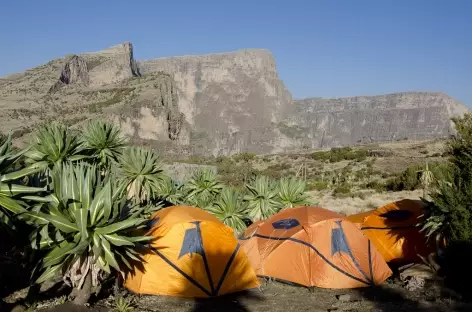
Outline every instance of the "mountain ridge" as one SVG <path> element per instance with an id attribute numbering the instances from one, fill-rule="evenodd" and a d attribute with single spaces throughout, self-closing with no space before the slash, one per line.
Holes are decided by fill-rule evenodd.
<path id="1" fill-rule="evenodd" d="M 241 49 L 225 53 L 173 56 L 141 60 L 135 60 L 132 42 L 126 42 L 98 51 L 67 55 L 23 72 L 0 78 L 0 108 L 4 114 L 0 131 L 14 130 L 18 140 L 25 140 L 38 125 L 53 119 L 62 119 L 73 126 L 79 126 L 90 118 L 104 118 L 119 124 L 127 135 L 137 142 L 146 142 L 169 153 L 228 155 L 245 151 L 257 153 L 281 152 L 305 147 L 320 148 L 360 144 L 358 143 L 392 141 L 407 138 L 415 139 L 447 137 L 453 131 L 450 118 L 471 111 L 468 107 L 443 92 L 411 91 L 375 95 L 329 98 L 318 97 L 294 99 L 278 75 L 275 59 L 270 50 L 261 48 Z"/>

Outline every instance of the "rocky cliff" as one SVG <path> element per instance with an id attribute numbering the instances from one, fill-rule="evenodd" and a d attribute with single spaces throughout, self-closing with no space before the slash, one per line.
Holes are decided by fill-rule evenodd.
<path id="1" fill-rule="evenodd" d="M 316 98 L 294 101 L 293 111 L 281 127 L 288 131 L 300 141 L 313 148 L 320 148 L 377 142 L 396 141 L 406 139 L 417 140 L 448 137 L 454 130 L 450 118 L 461 115 L 470 110 L 444 93 L 424 92 L 407 92 L 375 96 L 364 96 L 326 99 Z"/>
<path id="2" fill-rule="evenodd" d="M 163 58 L 139 61 L 134 60 L 132 43 L 127 42 L 101 51 L 70 55 L 21 73 L 0 79 L 0 131 L 13 129 L 15 138 L 26 140 L 29 133 L 42 123 L 58 119 L 76 127 L 89 118 L 106 118 L 120 124 L 124 132 L 137 142 L 151 144 L 165 153 L 195 153 L 225 155 L 247 151 L 257 153 L 271 153 L 305 147 L 320 148 L 373 142 L 446 137 L 452 132 L 450 117 L 463 114 L 468 108 L 442 93 L 410 92 L 376 96 L 366 96 L 331 99 L 314 98 L 294 101 L 277 74 L 274 58 L 269 51 L 261 49 L 248 49 L 227 53 Z"/>

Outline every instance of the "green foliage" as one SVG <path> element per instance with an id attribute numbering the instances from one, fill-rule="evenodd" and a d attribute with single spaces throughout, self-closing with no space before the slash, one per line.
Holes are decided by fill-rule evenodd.
<path id="1" fill-rule="evenodd" d="M 447 152 L 450 156 L 450 172 L 449 177 L 443 178 L 434 175 L 438 182 L 438 186 L 430 195 L 432 200 L 428 216 L 423 224 L 422 230 L 426 232 L 428 236 L 435 234 L 445 237 L 448 243 L 461 242 L 466 242 L 470 243 L 472 240 L 472 114 L 467 114 L 460 118 L 453 118 L 458 135 L 449 140 L 447 147 Z"/>
<path id="2" fill-rule="evenodd" d="M 125 147 L 126 141 L 124 137 L 122 136 L 119 128 L 113 124 L 105 122 L 101 120 L 91 120 L 85 127 L 82 133 L 83 146 L 88 155 L 94 157 L 102 168 L 109 168 L 113 162 L 116 162 L 124 147 Z"/>
<path id="3" fill-rule="evenodd" d="M 386 182 L 385 189 L 391 191 L 400 191 L 407 190 L 409 191 L 421 188 L 423 184 L 421 179 L 422 173 L 427 169 L 425 165 L 410 165 L 402 172 L 396 176 L 390 179 Z M 451 171 L 451 165 L 446 162 L 435 162 L 428 164 L 428 169 L 435 178 L 439 180 L 446 180 L 450 179 Z"/>
<path id="4" fill-rule="evenodd" d="M 35 168 L 28 168 L 17 170 L 15 170 L 15 164 L 24 152 L 14 153 L 13 154 L 11 134 L 7 137 L 2 137 L 0 148 L 0 227 L 4 226 L 8 229 L 15 229 L 14 223 L 12 221 L 12 217 L 17 214 L 25 212 L 28 205 L 22 196 L 35 194 L 43 190 L 42 188 L 36 188 L 22 185 L 20 179 L 37 171 Z"/>
<path id="5" fill-rule="evenodd" d="M 311 155 L 314 160 L 323 161 L 323 162 L 328 161 L 332 163 L 338 162 L 344 160 L 351 160 L 362 161 L 367 159 L 368 154 L 367 150 L 361 149 L 355 150 L 350 147 L 344 147 L 340 148 L 333 148 L 329 151 L 316 152 Z"/>
<path id="6" fill-rule="evenodd" d="M 156 153 L 152 150 L 136 147 L 127 147 L 118 158 L 118 168 L 119 178 L 126 187 L 128 194 L 128 198 L 133 198 L 135 202 L 145 201 L 149 202 L 159 196 L 159 190 L 163 181 L 164 176 L 161 162 Z"/>
<path id="7" fill-rule="evenodd" d="M 73 133 L 65 126 L 59 123 L 53 122 L 40 127 L 35 137 L 35 142 L 28 151 L 24 154 L 26 157 L 26 164 L 29 164 L 31 168 L 35 167 L 44 170 L 53 168 L 56 166 L 61 166 L 65 162 L 82 160 L 88 157 L 83 152 L 82 144 L 77 134 Z"/>
<path id="8" fill-rule="evenodd" d="M 247 218 L 247 206 L 240 194 L 234 190 L 230 188 L 224 188 L 215 203 L 213 207 L 207 209 L 224 223 L 234 229 L 237 234 L 243 232 L 246 226 L 245 222 Z"/>
<path id="9" fill-rule="evenodd" d="M 193 174 L 191 179 L 187 183 L 185 187 L 186 191 L 186 201 L 190 204 L 202 208 L 206 208 L 213 205 L 213 203 L 217 195 L 219 195 L 223 188 L 223 185 L 220 181 L 216 173 L 211 170 L 198 170 Z"/>
<path id="10" fill-rule="evenodd" d="M 329 183 L 325 181 L 312 181 L 307 184 L 307 190 L 315 190 L 320 191 L 324 190 L 328 188 Z"/>
<path id="11" fill-rule="evenodd" d="M 140 217 L 138 213 L 131 214 L 130 204 L 122 194 L 119 184 L 114 182 L 114 177 L 107 175 L 104 179 L 95 166 L 82 163 L 76 165 L 66 164 L 55 168 L 52 175 L 54 188 L 53 192 L 43 199 L 44 203 L 37 209 L 24 213 L 29 222 L 37 226 L 30 236 L 32 247 L 46 253 L 38 265 L 41 275 L 37 278 L 36 283 L 41 283 L 55 276 L 56 272 L 61 272 L 71 283 L 75 287 L 79 289 L 83 286 L 85 275 L 91 274 L 94 287 L 98 284 L 101 270 L 110 274 L 112 268 L 122 273 L 127 269 L 132 270 L 132 261 L 141 261 L 139 253 L 136 249 L 142 242 L 148 241 L 151 237 L 138 237 L 132 235 L 132 231 L 140 228 L 148 220 Z"/>
<path id="12" fill-rule="evenodd" d="M 217 160 L 216 167 L 222 183 L 229 186 L 236 187 L 240 187 L 245 185 L 252 178 L 256 175 L 256 171 L 255 171 L 250 163 L 244 162 L 239 164 L 229 158 L 219 158 Z"/>
<path id="13" fill-rule="evenodd" d="M 290 208 L 310 204 L 308 197 L 305 193 L 306 184 L 304 181 L 294 177 L 289 178 L 283 178 L 279 180 L 279 186 L 278 188 L 279 192 L 278 196 L 280 201 L 284 208 Z"/>
<path id="14" fill-rule="evenodd" d="M 129 300 L 128 300 L 121 296 L 115 298 L 115 307 L 113 310 L 113 312 L 129 312 L 134 311 L 134 307 L 132 302 Z"/>
<path id="15" fill-rule="evenodd" d="M 248 202 L 248 216 L 254 221 L 265 219 L 271 216 L 276 213 L 282 208 L 280 203 L 278 200 L 278 195 L 279 191 L 276 183 L 275 183 L 265 176 L 259 176 L 254 179 L 252 183 L 246 184 L 246 188 L 249 193 L 248 195 L 244 196 L 244 200 Z"/>
<path id="16" fill-rule="evenodd" d="M 342 183 L 344 184 L 338 185 L 335 189 L 334 187 L 333 193 L 332 193 L 334 197 L 347 197 L 352 195 L 351 188 L 348 184 Z"/>
<path id="17" fill-rule="evenodd" d="M 178 205 L 183 203 L 185 194 L 184 195 L 183 185 L 175 181 L 171 178 L 167 176 L 163 176 L 162 181 L 159 185 L 158 194 L 160 200 L 164 200 L 173 205 Z"/>
<path id="18" fill-rule="evenodd" d="M 257 154 L 245 152 L 233 156 L 233 159 L 237 162 L 241 161 L 248 162 L 254 159 L 255 159 L 256 155 Z"/>

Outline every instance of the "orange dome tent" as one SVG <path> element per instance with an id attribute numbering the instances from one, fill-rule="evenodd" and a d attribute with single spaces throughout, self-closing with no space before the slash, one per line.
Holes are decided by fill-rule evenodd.
<path id="1" fill-rule="evenodd" d="M 403 199 L 399 201 L 390 203 L 377 209 L 349 216 L 348 220 L 358 225 L 366 236 L 371 240 L 387 262 L 414 262 L 421 259 L 416 254 L 425 255 L 434 250 L 432 245 L 427 244 L 425 236 L 419 232 L 417 225 L 425 211 L 426 205 L 420 200 Z"/>
<path id="2" fill-rule="evenodd" d="M 250 226 L 244 233 L 240 241 L 258 276 L 270 277 L 309 287 L 314 286 L 326 288 L 351 288 L 362 287 L 381 283 L 393 273 L 377 250 L 354 224 L 336 213 L 322 208 L 306 206 L 286 209 L 266 220 Z"/>
<path id="3" fill-rule="evenodd" d="M 259 282 L 244 252 L 235 237 L 232 229 L 223 224 L 214 216 L 198 208 L 183 206 L 175 206 L 160 210 L 153 215 L 150 229 L 147 234 L 156 238 L 152 243 L 152 252 L 145 255 L 143 269 L 128 275 L 124 286 L 135 293 L 189 297 L 211 297 L 258 287 Z"/>

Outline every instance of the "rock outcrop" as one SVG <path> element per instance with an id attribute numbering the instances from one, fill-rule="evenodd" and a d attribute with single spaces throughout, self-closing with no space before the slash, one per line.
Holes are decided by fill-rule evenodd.
<path id="1" fill-rule="evenodd" d="M 241 152 L 247 150 L 261 153 L 272 149 L 278 142 L 274 139 L 277 135 L 277 130 L 272 126 L 281 121 L 286 111 L 291 104 L 291 95 L 285 88 L 277 73 L 273 56 L 269 51 L 253 49 L 237 51 L 232 53 L 213 54 L 196 56 L 171 57 L 138 62 L 143 75 L 163 71 L 171 74 L 175 82 L 178 98 L 178 110 L 182 113 L 184 118 L 183 123 L 189 124 L 190 132 L 190 141 L 194 150 L 216 155 Z M 171 116 L 179 116 L 172 112 Z"/>
<path id="2" fill-rule="evenodd" d="M 22 73 L 0 79 L 0 131 L 14 130 L 16 136 L 21 137 L 46 120 L 59 119 L 74 125 L 91 118 L 107 118 L 121 125 L 123 131 L 135 141 L 154 145 L 164 153 L 226 155 L 243 152 L 273 153 L 302 148 L 320 148 L 409 139 L 429 139 L 446 137 L 454 131 L 450 118 L 469 111 L 468 107 L 442 93 L 422 92 L 409 92 L 375 96 L 362 96 L 331 99 L 315 98 L 294 101 L 278 75 L 274 58 L 267 49 L 249 49 L 226 53 L 191 56 L 170 57 L 139 61 L 134 60 L 132 43 L 127 42 L 101 51 L 86 53 L 52 61 Z"/>
<path id="3" fill-rule="evenodd" d="M 62 86 L 72 84 L 81 84 L 88 87 L 89 81 L 89 76 L 88 71 L 87 64 L 83 57 L 77 55 L 73 55 L 67 59 L 59 78 L 59 80 L 53 85 L 49 91 L 51 93 L 59 90 Z"/>
<path id="4" fill-rule="evenodd" d="M 450 117 L 462 115 L 470 109 L 443 93 L 423 92 L 407 92 L 375 96 L 365 96 L 327 99 L 317 98 L 294 101 L 294 109 L 283 125 L 286 131 L 291 131 L 300 142 L 313 148 L 320 148 L 378 142 L 395 141 L 407 139 L 417 140 L 448 137 L 454 130 Z"/>
<path id="5" fill-rule="evenodd" d="M 138 67 L 133 55 L 133 47 L 130 41 L 98 52 L 85 53 L 81 55 L 73 55 L 66 61 L 57 83 L 51 87 L 50 92 L 56 91 L 64 85 L 77 84 L 97 86 L 102 86 L 118 82 L 132 77 L 136 77 L 141 75 Z"/>

